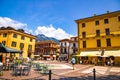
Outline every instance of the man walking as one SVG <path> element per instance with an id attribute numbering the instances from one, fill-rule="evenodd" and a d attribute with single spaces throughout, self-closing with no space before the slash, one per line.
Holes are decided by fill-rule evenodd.
<path id="1" fill-rule="evenodd" d="M 74 71 L 74 66 L 76 62 L 75 58 L 74 57 L 71 59 L 72 67 L 73 65 L 73 69 Z"/>

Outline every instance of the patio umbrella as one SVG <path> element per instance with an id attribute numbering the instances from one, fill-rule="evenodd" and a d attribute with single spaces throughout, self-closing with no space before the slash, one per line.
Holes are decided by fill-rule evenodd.
<path id="1" fill-rule="evenodd" d="M 5 53 L 21 53 L 23 51 L 19 50 L 18 50 L 4 46 L 1 42 L 0 45 L 0 52 Z"/>

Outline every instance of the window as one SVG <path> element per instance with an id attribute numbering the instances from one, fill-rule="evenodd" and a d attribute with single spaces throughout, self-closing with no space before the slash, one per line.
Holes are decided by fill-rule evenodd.
<path id="1" fill-rule="evenodd" d="M 82 32 L 82 37 L 85 38 L 86 38 L 86 32 Z"/>
<path id="2" fill-rule="evenodd" d="M 104 19 L 104 23 L 107 24 L 109 23 L 108 19 Z"/>
<path id="3" fill-rule="evenodd" d="M 5 45 L 6 45 L 6 41 L 2 41 L 2 44 Z"/>
<path id="4" fill-rule="evenodd" d="M 106 39 L 107 46 L 111 46 L 111 41 L 109 37 L 108 39 Z"/>
<path id="5" fill-rule="evenodd" d="M 49 48 L 52 44 L 50 43 L 48 44 Z"/>
<path id="6" fill-rule="evenodd" d="M 97 43 L 97 47 L 101 47 L 101 42 L 98 38 Z"/>
<path id="7" fill-rule="evenodd" d="M 32 45 L 28 45 L 28 51 L 32 51 Z"/>
<path id="8" fill-rule="evenodd" d="M 66 42 L 64 44 L 66 47 Z"/>
<path id="9" fill-rule="evenodd" d="M 73 53 L 76 53 L 76 51 L 77 50 L 73 49 Z"/>
<path id="10" fill-rule="evenodd" d="M 13 34 L 13 37 L 16 38 L 17 38 L 17 34 Z"/>
<path id="11" fill-rule="evenodd" d="M 118 21 L 120 21 L 120 16 L 118 16 Z"/>
<path id="12" fill-rule="evenodd" d="M 23 36 L 21 36 L 21 40 L 24 40 L 26 38 Z"/>
<path id="13" fill-rule="evenodd" d="M 32 38 L 30 38 L 30 42 L 32 42 Z"/>
<path id="14" fill-rule="evenodd" d="M 85 23 L 82 23 L 82 27 L 85 27 Z"/>
<path id="15" fill-rule="evenodd" d="M 99 25 L 99 21 L 95 21 L 95 25 Z"/>
<path id="16" fill-rule="evenodd" d="M 24 43 L 20 43 L 20 49 L 22 50 L 24 47 Z"/>
<path id="17" fill-rule="evenodd" d="M 100 30 L 96 30 L 96 36 L 100 36 Z"/>
<path id="18" fill-rule="evenodd" d="M 64 49 L 64 53 L 67 53 L 67 49 L 65 47 Z"/>
<path id="19" fill-rule="evenodd" d="M 7 37 L 7 33 L 5 33 L 4 32 L 3 37 Z"/>
<path id="20" fill-rule="evenodd" d="M 106 35 L 110 35 L 110 31 L 109 28 L 107 28 L 105 29 Z"/>
<path id="21" fill-rule="evenodd" d="M 86 41 L 83 41 L 83 48 L 86 48 Z"/>
<path id="22" fill-rule="evenodd" d="M 73 47 L 76 47 L 76 45 L 77 44 L 73 43 Z"/>
<path id="23" fill-rule="evenodd" d="M 74 38 L 74 41 L 77 41 L 77 38 Z"/>
<path id="24" fill-rule="evenodd" d="M 12 41 L 12 42 L 11 46 L 14 47 L 16 47 L 16 42 Z"/>
<path id="25" fill-rule="evenodd" d="M 61 53 L 63 53 L 63 49 L 62 48 L 60 49 Z"/>

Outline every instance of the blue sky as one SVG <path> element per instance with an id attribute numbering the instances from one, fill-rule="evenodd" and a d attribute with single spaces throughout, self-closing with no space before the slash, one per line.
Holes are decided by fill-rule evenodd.
<path id="1" fill-rule="evenodd" d="M 94 14 L 98 15 L 106 13 L 106 11 L 110 11 L 111 12 L 115 11 L 120 10 L 120 0 L 0 0 L 0 27 L 3 26 L 11 26 L 17 29 L 19 28 L 23 28 L 26 32 L 29 32 L 33 34 L 34 35 L 40 34 L 44 34 L 49 37 L 54 37 L 58 39 L 67 38 L 71 37 L 72 36 L 77 36 L 77 26 L 75 22 L 75 20 L 79 19 L 93 16 Z"/>

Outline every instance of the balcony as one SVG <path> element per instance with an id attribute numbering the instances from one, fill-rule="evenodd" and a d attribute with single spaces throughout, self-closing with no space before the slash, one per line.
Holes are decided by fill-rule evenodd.
<path id="1" fill-rule="evenodd" d="M 100 37 L 100 34 L 96 34 L 96 37 Z"/>
<path id="2" fill-rule="evenodd" d="M 75 46 L 73 46 L 72 49 L 77 51 L 79 49 Z"/>

